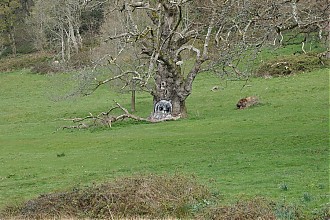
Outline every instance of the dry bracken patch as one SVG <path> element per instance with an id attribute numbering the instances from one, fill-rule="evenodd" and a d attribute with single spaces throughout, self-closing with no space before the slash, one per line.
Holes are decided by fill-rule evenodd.
<path id="1" fill-rule="evenodd" d="M 145 175 L 121 178 L 111 182 L 84 188 L 78 188 L 67 192 L 42 195 L 35 199 L 28 201 L 18 208 L 8 207 L 5 213 L 13 218 L 34 219 L 74 218 L 86 218 L 117 219 L 150 218 L 155 219 L 178 218 L 185 218 L 190 216 L 192 207 L 200 201 L 210 196 L 208 190 L 203 186 L 197 183 L 194 178 L 187 177 L 179 175 L 164 175 L 160 176 L 154 175 Z"/>

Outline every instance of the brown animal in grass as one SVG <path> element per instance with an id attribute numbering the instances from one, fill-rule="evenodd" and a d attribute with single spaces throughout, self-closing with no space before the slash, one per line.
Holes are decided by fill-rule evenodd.
<path id="1" fill-rule="evenodd" d="M 257 97 L 255 96 L 252 96 L 248 97 L 240 99 L 236 105 L 237 107 L 237 109 L 244 109 L 250 107 L 259 103 L 259 101 Z"/>

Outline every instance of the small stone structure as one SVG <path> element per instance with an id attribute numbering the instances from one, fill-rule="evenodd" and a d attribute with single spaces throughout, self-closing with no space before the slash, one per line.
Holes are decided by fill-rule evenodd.
<path id="1" fill-rule="evenodd" d="M 171 101 L 163 100 L 161 100 L 155 104 L 154 109 L 153 118 L 159 120 L 159 119 L 163 119 L 172 118 L 172 105 Z"/>

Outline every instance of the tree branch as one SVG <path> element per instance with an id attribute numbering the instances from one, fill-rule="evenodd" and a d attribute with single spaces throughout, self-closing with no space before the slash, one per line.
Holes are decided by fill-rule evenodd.
<path id="1" fill-rule="evenodd" d="M 179 57 L 181 52 L 185 50 L 194 50 L 192 51 L 196 52 L 196 60 L 199 60 L 201 57 L 201 53 L 199 49 L 191 45 L 183 45 L 185 46 L 181 46 L 176 52 L 175 57 L 175 61 L 179 61 Z"/>
<path id="2" fill-rule="evenodd" d="M 60 128 L 65 129 L 79 129 L 88 128 L 92 126 L 105 126 L 112 127 L 112 124 L 120 120 L 128 119 L 132 119 L 137 121 L 141 121 L 153 123 L 161 122 L 166 121 L 170 121 L 177 120 L 181 118 L 181 115 L 175 116 L 173 116 L 169 115 L 168 117 L 159 119 L 160 118 L 155 118 L 151 116 L 147 118 L 140 117 L 133 114 L 129 113 L 129 111 L 120 104 L 114 100 L 113 100 L 115 104 L 115 107 L 110 108 L 107 112 L 102 112 L 95 116 L 91 113 L 85 117 L 79 118 L 63 119 L 66 121 L 71 121 L 74 123 L 78 123 L 78 125 L 68 126 L 64 126 Z M 120 109 L 125 113 L 116 116 L 109 113 L 116 109 Z M 88 122 L 89 119 L 92 122 Z M 86 123 L 84 122 L 87 121 Z"/>
<path id="3" fill-rule="evenodd" d="M 205 37 L 203 48 L 203 53 L 201 58 L 199 50 L 195 50 L 195 51 L 197 54 L 195 64 L 194 66 L 189 73 L 186 79 L 185 86 L 184 84 L 184 89 L 187 94 L 190 94 L 192 89 L 192 85 L 195 78 L 199 72 L 203 63 L 208 59 L 208 49 L 212 31 L 214 27 L 215 20 L 216 14 L 216 7 L 214 7 L 212 9 L 212 15 L 210 23 L 208 27 L 208 29 L 207 33 Z M 213 0 L 211 0 L 213 6 L 215 6 Z"/>

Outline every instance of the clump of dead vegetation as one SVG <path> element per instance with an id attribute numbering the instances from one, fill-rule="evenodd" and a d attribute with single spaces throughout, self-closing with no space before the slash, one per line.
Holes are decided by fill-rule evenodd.
<path id="1" fill-rule="evenodd" d="M 9 206 L 0 212 L 0 219 L 202 219 L 221 220 L 226 219 L 247 220 L 304 219 L 329 219 L 330 215 L 328 205 L 307 218 L 303 213 L 301 208 L 271 201 L 264 198 L 258 197 L 250 199 L 241 199 L 233 205 L 221 205 L 219 197 L 213 193 L 206 187 L 198 183 L 194 177 L 179 175 L 150 175 L 137 175 L 130 177 L 122 177 L 110 182 L 97 185 L 93 185 L 89 187 L 75 188 L 69 191 L 41 195 L 18 206 Z"/>
<path id="2" fill-rule="evenodd" d="M 16 209 L 8 207 L 6 213 L 13 218 L 24 219 L 46 219 L 69 218 L 114 219 L 129 218 L 147 218 L 154 219 L 191 217 L 191 210 L 194 205 L 205 199 L 210 197 L 209 191 L 203 186 L 197 183 L 195 178 L 178 175 L 168 176 L 170 175 L 144 175 L 131 177 L 121 178 L 111 182 L 93 186 L 86 188 L 80 188 L 67 192 L 42 195 L 35 199 L 28 201 Z"/>
<path id="3" fill-rule="evenodd" d="M 25 54 L 19 55 L 15 57 L 9 57 L 1 58 L 0 72 L 5 72 L 17 70 L 26 69 L 32 69 L 45 63 L 49 63 L 51 59 L 52 54 L 42 52 L 38 52 L 38 53 Z"/>
<path id="4" fill-rule="evenodd" d="M 303 72 L 309 72 L 315 69 L 326 68 L 330 66 L 330 60 L 326 57 L 326 53 L 318 53 L 310 52 L 308 53 L 291 55 L 285 56 L 268 61 L 260 65 L 256 72 L 256 76 L 266 77 L 283 76 L 295 74 Z"/>
<path id="5" fill-rule="evenodd" d="M 206 219 L 220 220 L 224 219 L 247 220 L 253 220 L 257 219 L 264 220 L 273 220 L 277 219 L 274 213 L 274 203 L 272 203 L 263 198 L 255 198 L 251 200 L 245 200 L 239 201 L 235 204 L 228 206 L 222 206 L 214 207 L 208 210 L 206 214 L 208 218 Z"/>

